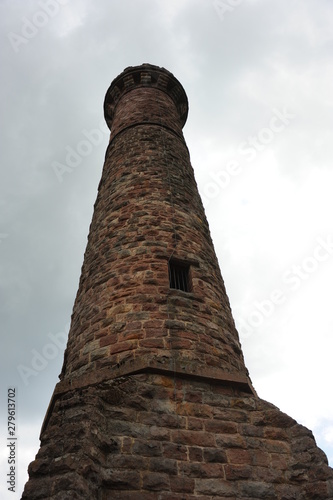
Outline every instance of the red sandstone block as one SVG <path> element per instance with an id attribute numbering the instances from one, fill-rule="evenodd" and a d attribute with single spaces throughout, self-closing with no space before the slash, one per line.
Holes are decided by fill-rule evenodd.
<path id="1" fill-rule="evenodd" d="M 192 332 L 192 324 L 193 318 L 190 319 L 192 320 L 188 320 L 186 324 L 187 331 L 182 331 L 181 334 L 182 338 L 188 339 L 195 342 L 198 342 L 199 338 L 198 334 Z"/>
<path id="2" fill-rule="evenodd" d="M 328 468 L 325 463 L 318 465 L 312 465 L 311 469 L 309 471 L 309 479 L 314 482 L 317 481 L 326 481 L 330 479 L 331 479 L 332 490 L 333 488 L 333 473 L 332 469 Z"/>
<path id="3" fill-rule="evenodd" d="M 164 427 L 180 429 L 186 427 L 186 418 L 182 416 L 178 415 L 162 414 L 164 415 L 159 415 L 160 420 L 160 424 L 164 426 Z"/>
<path id="4" fill-rule="evenodd" d="M 119 332 L 118 338 L 118 342 L 123 342 L 123 341 L 136 339 L 139 340 L 144 338 L 144 331 L 142 330 L 138 330 L 127 332 L 127 330 L 120 333 Z"/>
<path id="5" fill-rule="evenodd" d="M 289 454 L 290 452 L 290 446 L 288 442 L 273 440 L 266 439 L 264 442 L 265 449 L 267 452 L 274 453 Z M 255 445 L 254 444 L 254 438 L 249 438 L 253 440 L 251 444 Z M 249 444 L 249 439 L 248 441 Z"/>
<path id="6" fill-rule="evenodd" d="M 230 448 L 241 449 L 246 449 L 247 445 L 246 441 L 243 437 L 238 434 L 218 434 L 216 437 L 216 443 L 217 447 L 224 449 Z"/>
<path id="7" fill-rule="evenodd" d="M 195 484 L 194 479 L 183 476 L 177 476 L 172 478 L 171 483 L 171 490 L 172 492 L 183 493 L 193 493 Z M 173 496 L 169 498 L 173 500 L 176 498 Z M 178 498 L 185 498 L 182 496 Z"/>
<path id="8" fill-rule="evenodd" d="M 94 339 L 96 340 L 109 334 L 110 334 L 110 332 L 109 328 L 101 328 L 96 331 L 94 335 Z"/>
<path id="9" fill-rule="evenodd" d="M 158 384 L 158 385 L 162 385 L 164 387 L 174 388 L 175 384 L 175 383 L 174 379 L 168 376 L 159 375 L 155 375 L 154 380 L 154 382 Z"/>
<path id="10" fill-rule="evenodd" d="M 116 319 L 115 317 L 111 316 L 106 318 L 98 325 L 102 328 L 108 327 L 113 325 L 115 323 Z"/>
<path id="11" fill-rule="evenodd" d="M 35 460 L 30 463 L 28 468 L 28 472 L 31 477 L 36 476 L 38 477 L 40 474 L 43 475 L 47 473 L 48 469 L 48 463 L 47 458 L 45 459 L 36 458 Z"/>
<path id="12" fill-rule="evenodd" d="M 166 441 L 170 441 L 170 430 L 163 427 L 151 426 L 149 430 L 149 434 L 152 439 L 157 440 Z"/>
<path id="13" fill-rule="evenodd" d="M 124 351 L 132 350 L 136 348 L 137 348 L 138 342 L 137 340 L 128 340 L 130 341 L 119 342 L 116 344 L 112 344 L 110 348 L 110 353 L 113 354 L 120 353 Z"/>
<path id="14" fill-rule="evenodd" d="M 205 429 L 207 432 L 211 432 L 217 434 L 233 434 L 237 433 L 238 428 L 237 424 L 229 421 L 225 422 L 221 420 L 206 420 L 204 426 L 205 424 Z"/>
<path id="15" fill-rule="evenodd" d="M 155 338 L 166 337 L 167 335 L 167 330 L 163 328 L 159 329 L 151 328 L 144 328 L 145 339 L 146 338 L 151 338 L 151 337 Z"/>
<path id="16" fill-rule="evenodd" d="M 148 320 L 144 322 L 144 328 L 151 328 L 158 329 L 162 327 L 163 323 L 163 319 L 155 319 L 153 320 Z M 155 304 L 154 307 L 156 307 Z"/>
<path id="17" fill-rule="evenodd" d="M 131 322 L 142 321 L 149 319 L 149 313 L 145 311 L 140 311 L 142 312 L 131 312 L 127 313 L 126 318 L 127 320 Z"/>
<path id="18" fill-rule="evenodd" d="M 299 486 L 294 484 L 277 484 L 279 485 L 275 485 L 275 487 L 278 497 L 279 500 L 298 500 L 300 495 L 301 494 L 304 499 L 304 495 L 301 493 L 300 493 Z"/>
<path id="19" fill-rule="evenodd" d="M 209 405 L 186 402 L 182 405 L 180 405 L 177 411 L 178 411 L 180 415 L 185 415 L 192 416 L 200 418 L 212 418 L 213 410 Z"/>
<path id="20" fill-rule="evenodd" d="M 237 485 L 228 482 L 220 479 L 215 478 L 213 479 L 195 479 L 195 492 L 206 495 L 211 495 L 214 497 L 218 496 L 222 498 L 235 497 L 237 498 L 238 490 Z"/>
<path id="21" fill-rule="evenodd" d="M 187 462 L 183 462 L 179 464 L 180 475 L 184 475 L 185 477 L 202 478 L 219 478 L 224 479 L 224 472 L 223 465 L 218 463 L 207 463 L 209 464 L 204 463 L 194 462 L 189 461 Z"/>
<path id="22" fill-rule="evenodd" d="M 225 360 L 222 355 L 219 356 L 221 357 L 214 357 L 209 355 L 205 355 L 204 357 L 205 363 L 206 365 L 216 367 L 221 367 L 221 360 L 223 360 L 224 359 L 225 363 L 230 363 L 229 358 L 225 358 Z"/>
<path id="23" fill-rule="evenodd" d="M 255 467 L 254 469 L 254 473 L 252 477 L 252 479 L 263 482 L 267 484 L 274 484 L 281 483 L 285 482 L 285 472 L 280 469 L 276 469 L 272 467 Z"/>
<path id="24" fill-rule="evenodd" d="M 106 368 L 112 367 L 118 362 L 117 357 L 117 355 L 112 355 L 114 356 L 109 355 L 108 357 L 104 359 L 102 358 L 98 360 L 95 361 L 93 366 L 94 372 L 101 370 L 103 370 Z"/>
<path id="25" fill-rule="evenodd" d="M 257 450 L 249 450 L 249 451 L 251 458 L 250 464 L 258 466 L 262 466 L 269 467 L 271 462 L 269 453 L 266 452 L 260 449 L 255 449 Z M 265 442 L 263 442 L 263 446 L 265 446 Z"/>
<path id="26" fill-rule="evenodd" d="M 295 420 L 290 417 L 277 409 L 272 409 L 274 410 L 269 409 L 264 412 L 256 412 L 252 414 L 251 420 L 254 425 L 267 425 L 273 427 L 279 427 L 285 429 L 292 427 L 296 423 Z"/>
<path id="27" fill-rule="evenodd" d="M 140 490 L 140 474 L 136 471 L 127 470 L 125 471 L 115 471 L 111 469 L 107 469 L 104 473 L 104 483 L 107 488 L 111 488 L 117 490 Z"/>
<path id="28" fill-rule="evenodd" d="M 131 470 L 136 470 L 141 471 L 149 469 L 149 457 L 140 457 L 127 454 L 111 455 L 109 463 L 109 467 L 114 470 L 124 469 Z"/>
<path id="29" fill-rule="evenodd" d="M 203 430 L 203 419 L 192 417 L 187 417 L 187 429 L 190 430 Z"/>
<path id="30" fill-rule="evenodd" d="M 139 341 L 139 346 L 141 347 L 154 349 L 157 348 L 163 349 L 164 347 L 164 342 L 163 338 L 147 338 Z"/>
<path id="31" fill-rule="evenodd" d="M 163 457 L 151 457 L 149 460 L 149 470 L 155 472 L 160 472 L 168 474 L 174 476 L 177 475 L 178 471 L 177 462 L 175 459 L 171 459 Z M 172 480 L 172 482 L 175 478 L 173 476 Z"/>
<path id="32" fill-rule="evenodd" d="M 109 349 L 108 347 L 104 347 L 102 348 L 96 349 L 91 352 L 90 355 L 90 362 L 93 362 L 101 358 L 103 358 L 107 356 L 109 351 Z"/>
<path id="33" fill-rule="evenodd" d="M 251 456 L 248 450 L 235 448 L 233 449 L 229 449 L 226 451 L 227 455 L 228 462 L 231 464 L 247 464 L 251 463 Z"/>
<path id="34" fill-rule="evenodd" d="M 197 391 L 186 390 L 185 397 L 184 396 L 185 401 L 188 401 L 194 403 L 202 403 L 202 393 Z"/>
<path id="35" fill-rule="evenodd" d="M 272 427 L 265 427 L 264 430 L 263 434 L 265 438 L 276 440 L 288 440 L 288 436 L 286 431 L 284 429 Z"/>
<path id="36" fill-rule="evenodd" d="M 256 401 L 254 397 L 253 396 L 249 396 L 245 398 L 240 398 L 232 399 L 231 403 L 231 407 L 234 408 L 238 408 L 248 410 L 255 410 L 256 408 Z"/>
<path id="37" fill-rule="evenodd" d="M 178 443 L 163 443 L 162 447 L 163 451 L 163 456 L 169 458 L 173 458 L 177 460 L 188 460 L 188 458 L 187 447 Z"/>
<path id="38" fill-rule="evenodd" d="M 159 310 L 159 306 L 155 303 L 145 303 L 144 306 L 144 310 L 147 311 L 151 312 L 152 314 Z M 164 320 L 161 320 L 161 325 L 163 321 Z"/>
<path id="39" fill-rule="evenodd" d="M 89 362 L 89 355 L 84 355 L 86 356 L 81 356 L 76 359 L 76 360 L 72 362 L 72 365 L 73 371 L 78 370 L 83 367 L 85 368 L 88 366 Z"/>
<path id="40" fill-rule="evenodd" d="M 253 473 L 253 468 L 248 465 L 225 465 L 224 470 L 225 468 L 225 476 L 228 481 L 234 481 L 243 480 L 251 478 L 251 477 Z"/>
<path id="41" fill-rule="evenodd" d="M 113 420 L 128 421 L 136 421 L 136 411 L 132 409 L 125 407 L 113 406 L 118 403 L 122 404 L 121 403 L 121 396 L 118 392 L 112 393 L 111 392 L 103 397 L 103 400 L 112 405 L 112 408 L 108 408 L 108 418 Z"/>
<path id="42" fill-rule="evenodd" d="M 126 324 L 126 331 L 128 332 L 140 330 L 142 327 L 142 321 L 128 321 Z"/>
<path id="43" fill-rule="evenodd" d="M 223 449 L 219 448 L 204 448 L 203 453 L 204 461 L 208 463 L 217 463 L 222 464 L 227 462 L 227 457 L 226 453 Z"/>
<path id="44" fill-rule="evenodd" d="M 273 453 L 270 455 L 271 459 L 271 466 L 275 468 L 276 469 L 286 470 L 288 467 L 288 458 L 286 455 L 282 455 L 278 453 Z"/>
<path id="45" fill-rule="evenodd" d="M 247 481 L 243 481 L 239 483 L 239 490 L 241 498 L 244 497 L 248 498 L 263 499 L 267 499 L 277 500 L 279 498 L 275 492 L 275 489 L 273 485 L 268 483 L 259 482 L 251 481 L 253 482 Z"/>
<path id="46" fill-rule="evenodd" d="M 290 436 L 294 438 L 294 437 L 298 437 L 297 438 L 306 436 L 313 437 L 313 434 L 311 430 L 300 424 L 297 424 L 290 428 Z"/>
<path id="47" fill-rule="evenodd" d="M 133 444 L 132 449 L 133 454 L 138 455 L 150 457 L 163 455 L 162 454 L 162 447 L 160 442 L 156 441 L 148 441 L 137 439 L 135 439 Z"/>
<path id="48" fill-rule="evenodd" d="M 175 349 L 180 350 L 185 349 L 183 350 L 191 349 L 193 348 L 193 344 L 190 340 L 186 339 L 178 338 L 173 339 L 167 338 L 166 341 L 166 348 L 169 349 Z M 181 331 L 179 334 L 180 338 L 181 336 Z"/>
<path id="49" fill-rule="evenodd" d="M 175 320 L 171 320 L 167 319 L 166 321 L 165 319 L 165 327 L 171 330 L 175 330 L 173 329 L 180 330 L 185 330 L 185 323 L 181 321 Z"/>
<path id="50" fill-rule="evenodd" d="M 213 435 L 205 432 L 195 431 L 177 430 L 173 430 L 175 431 L 171 431 L 171 437 L 173 442 L 182 444 L 202 446 L 215 446 L 215 439 Z"/>
<path id="51" fill-rule="evenodd" d="M 236 410 L 231 410 L 220 408 L 214 408 L 213 410 L 213 414 L 214 420 L 218 419 L 225 420 L 230 420 L 234 422 L 239 422 L 241 423 L 248 422 L 250 419 L 248 412 L 244 411 Z"/>
<path id="52" fill-rule="evenodd" d="M 288 482 L 294 483 L 298 483 L 300 484 L 306 482 L 304 481 L 309 481 L 308 473 L 308 469 L 301 466 L 304 464 L 300 464 L 293 470 L 288 469 L 285 474 Z"/>
<path id="53" fill-rule="evenodd" d="M 117 314 L 130 312 L 131 311 L 131 307 L 129 304 L 121 303 L 123 304 L 119 304 L 109 309 L 108 314 L 109 318 L 110 316 L 114 317 Z M 118 273 L 120 271 L 121 273 L 121 270 L 118 269 Z"/>
<path id="54" fill-rule="evenodd" d="M 315 442 L 313 437 L 307 436 L 305 436 L 298 439 L 292 441 L 291 445 L 291 449 L 294 453 L 298 453 L 311 450 L 313 448 L 315 448 Z"/>
<path id="55" fill-rule="evenodd" d="M 203 460 L 203 449 L 198 447 L 188 447 L 189 459 L 192 462 L 202 462 Z"/>
<path id="56" fill-rule="evenodd" d="M 222 395 L 218 393 L 216 393 L 212 391 L 205 391 L 203 395 L 203 401 L 204 403 L 212 406 L 221 408 L 221 409 L 230 407 L 230 399 L 229 397 L 225 397 Z"/>
<path id="57" fill-rule="evenodd" d="M 150 491 L 166 491 L 170 490 L 170 477 L 166 474 L 151 472 L 145 473 L 145 471 L 142 475 L 142 489 Z"/>
<path id="58" fill-rule="evenodd" d="M 263 437 L 264 433 L 264 429 L 261 427 L 256 426 L 249 424 L 240 424 L 239 427 L 239 433 L 244 436 L 259 437 Z"/>
<path id="59" fill-rule="evenodd" d="M 118 338 L 118 334 L 114 333 L 116 334 L 110 334 L 105 336 L 100 339 L 100 347 L 102 347 L 110 345 L 117 343 Z"/>

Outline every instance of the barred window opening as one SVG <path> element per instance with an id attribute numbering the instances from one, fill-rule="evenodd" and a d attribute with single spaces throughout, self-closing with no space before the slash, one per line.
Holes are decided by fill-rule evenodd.
<path id="1" fill-rule="evenodd" d="M 171 289 L 176 289 L 181 290 L 185 292 L 191 292 L 191 285 L 189 271 L 189 266 L 170 260 L 168 264 L 169 270 L 169 285 Z"/>

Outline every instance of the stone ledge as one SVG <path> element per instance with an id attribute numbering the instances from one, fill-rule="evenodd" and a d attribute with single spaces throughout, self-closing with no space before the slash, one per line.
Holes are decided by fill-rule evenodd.
<path id="1" fill-rule="evenodd" d="M 51 398 L 42 426 L 40 436 L 45 431 L 53 409 L 55 401 L 59 396 L 67 392 L 99 384 L 106 381 L 126 376 L 142 373 L 155 373 L 207 381 L 215 384 L 236 385 L 244 391 L 257 396 L 250 380 L 246 375 L 238 372 L 228 372 L 219 368 L 211 367 L 201 364 L 197 361 L 192 361 L 185 359 L 175 359 L 165 356 L 161 358 L 153 357 L 147 355 L 139 358 L 128 360 L 122 364 L 118 364 L 109 368 L 104 368 L 97 373 L 93 371 L 79 377 L 71 379 L 63 379 L 57 384 Z"/>

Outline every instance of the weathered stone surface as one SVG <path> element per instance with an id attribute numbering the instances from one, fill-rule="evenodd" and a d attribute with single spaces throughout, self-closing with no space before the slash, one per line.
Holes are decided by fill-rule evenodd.
<path id="1" fill-rule="evenodd" d="M 203 414 L 199 428 L 188 431 L 188 417 L 181 416 L 188 404 L 185 395 L 196 391 L 203 397 L 209 395 L 218 409 L 218 398 L 221 398 L 221 410 L 228 404 L 231 412 L 239 413 L 235 403 L 240 397 L 254 399 L 235 387 L 232 395 L 228 386 L 223 394 L 221 386 L 200 383 L 196 385 L 196 381 L 150 374 L 134 375 L 99 386 L 84 388 L 79 399 L 74 391 L 57 399 L 48 427 L 53 432 L 50 444 L 50 431 L 43 433 L 40 452 L 29 468 L 30 477 L 24 498 L 54 498 L 62 491 L 80 491 L 80 498 L 165 498 L 177 498 L 176 494 L 184 494 L 178 498 L 285 499 L 330 499 L 333 486 L 333 470 L 327 466 L 324 454 L 311 453 L 318 448 L 311 434 L 307 433 L 308 453 L 298 452 L 297 443 L 300 438 L 299 425 L 295 422 L 281 434 L 276 426 L 276 433 L 269 431 L 269 439 L 262 432 L 262 416 L 268 411 L 276 424 L 285 419 L 284 414 L 264 401 L 257 398 L 247 411 L 251 421 L 258 423 L 249 425 L 238 424 L 237 433 L 216 434 L 216 430 L 230 431 L 231 414 L 225 423 Z M 145 399 L 157 394 L 161 405 L 149 411 L 139 406 L 133 411 L 133 400 Z M 85 414 L 84 432 L 78 433 L 74 413 L 78 415 Z M 105 397 L 116 390 L 121 394 L 117 399 Z M 175 399 L 171 395 L 178 392 L 185 396 Z M 62 425 L 57 425 L 61 408 Z M 235 440 L 219 440 L 224 436 Z M 159 407 L 164 407 L 164 413 L 160 414 Z M 77 403 L 73 414 L 73 400 Z M 197 402 L 198 409 L 205 403 Z M 52 442 L 63 444 L 52 447 Z M 249 446 L 249 429 L 251 434 L 251 441 Z M 153 491 L 156 497 L 148 497 Z"/>
<path id="2" fill-rule="evenodd" d="M 317 448 L 312 433 L 269 403 L 258 398 L 250 382 L 190 161 L 182 131 L 187 115 L 187 98 L 179 82 L 168 71 L 149 65 L 126 69 L 111 85 L 105 101 L 105 115 L 112 132 L 97 198 L 74 309 L 61 379 L 52 398 L 41 433 L 41 448 L 29 468 L 30 477 L 23 494 L 23 500 L 109 499 L 138 500 L 315 500 L 333 500 L 333 470 L 328 466 L 325 454 Z M 171 257 L 189 265 L 191 292 L 169 289 L 168 262 Z"/>
<path id="3" fill-rule="evenodd" d="M 242 375 L 245 382 L 248 376 L 226 293 L 211 239 L 208 225 L 196 184 L 182 130 L 187 114 L 187 97 L 179 82 L 168 72 L 152 66 L 130 68 L 113 82 L 106 97 L 105 112 L 111 131 L 111 139 L 107 152 L 83 264 L 79 288 L 74 306 L 65 361 L 61 377 L 66 381 L 78 378 L 84 374 L 95 373 L 105 360 L 111 370 L 147 355 L 151 359 L 159 359 L 165 356 L 191 362 L 191 371 L 201 376 L 210 376 L 207 369 L 212 366 L 216 372 Z M 192 294 L 169 288 L 168 261 L 171 257 L 189 263 L 192 287 Z M 128 88 L 125 82 L 129 78 L 132 82 Z"/>

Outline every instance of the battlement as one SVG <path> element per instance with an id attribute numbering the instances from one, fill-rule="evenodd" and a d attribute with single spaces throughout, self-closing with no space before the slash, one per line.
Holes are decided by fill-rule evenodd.
<path id="1" fill-rule="evenodd" d="M 184 89 L 178 80 L 170 72 L 163 68 L 148 64 L 143 65 L 126 68 L 118 77 L 113 80 L 106 94 L 104 105 L 104 115 L 108 126 L 112 132 L 113 137 L 119 130 L 119 124 L 115 122 L 116 110 L 121 100 L 131 91 L 131 103 L 135 98 L 132 90 L 139 89 L 144 90 L 138 95 L 143 95 L 144 107 L 138 114 L 138 106 L 140 106 L 140 100 L 136 99 L 136 114 L 133 114 L 137 122 L 151 122 L 155 121 L 160 124 L 164 122 L 165 115 L 169 110 L 167 105 L 161 108 L 161 102 L 165 102 L 165 98 L 158 102 L 157 92 L 149 93 L 149 89 L 159 90 L 171 99 L 175 106 L 177 114 L 173 116 L 172 128 L 177 125 L 178 132 L 184 125 L 187 119 L 188 111 L 188 100 Z M 120 106 L 120 113 L 122 118 L 126 121 L 126 125 L 129 126 L 127 113 Z M 149 108 L 146 107 L 149 101 Z M 132 115 L 134 110 L 130 110 Z"/>

